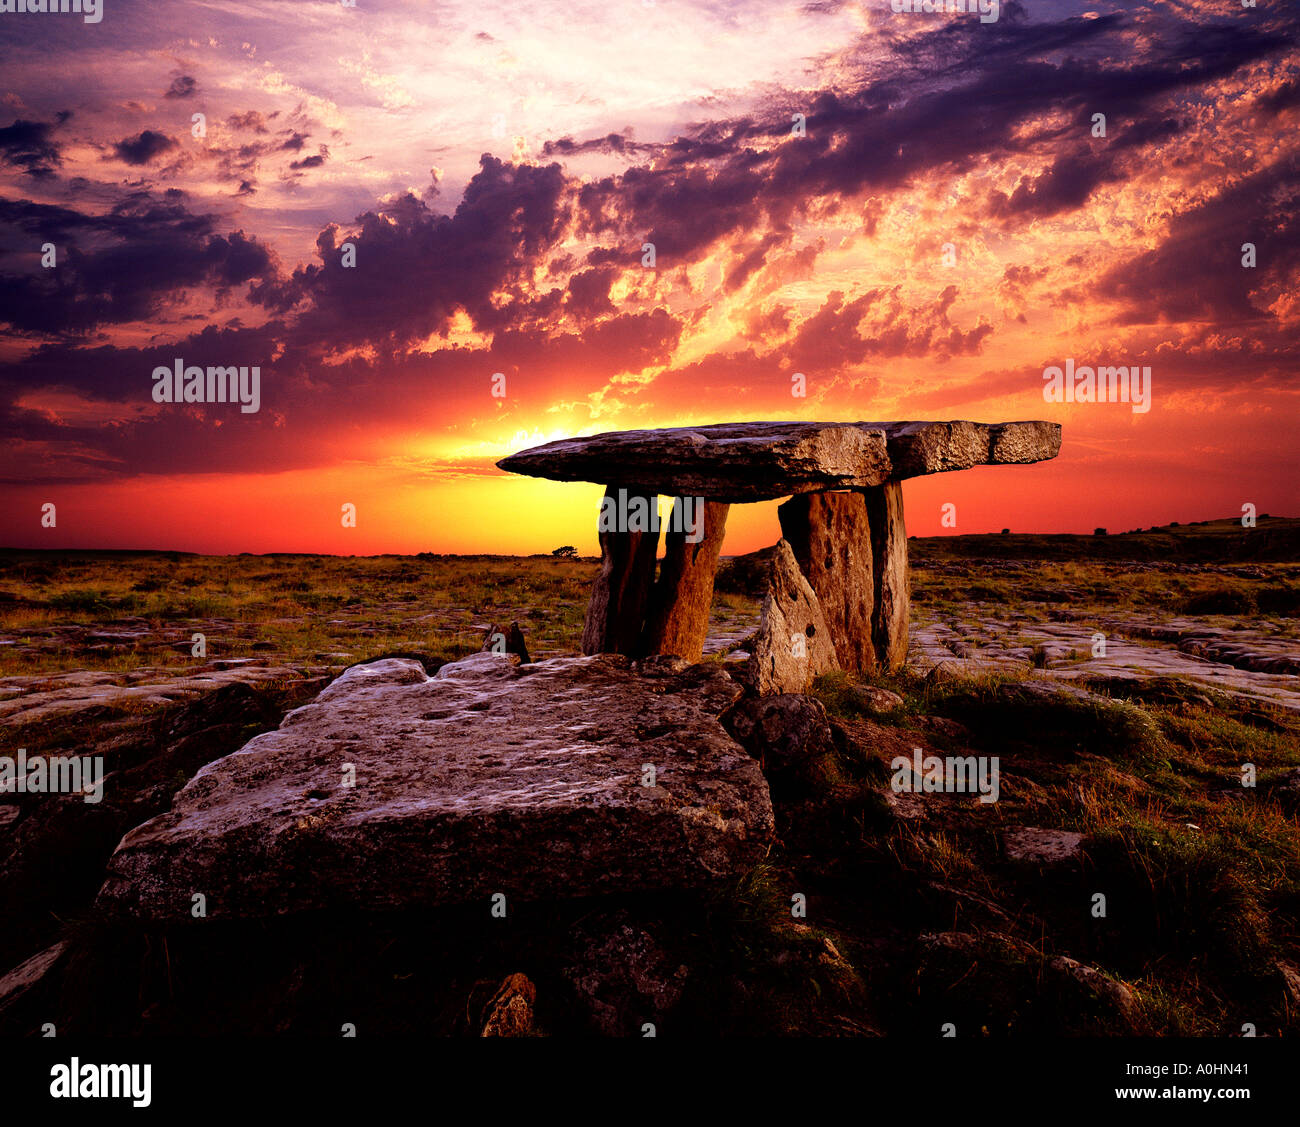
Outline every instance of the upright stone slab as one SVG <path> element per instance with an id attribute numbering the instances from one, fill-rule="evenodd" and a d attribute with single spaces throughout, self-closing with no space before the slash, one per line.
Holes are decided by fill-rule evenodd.
<path id="1" fill-rule="evenodd" d="M 840 666 L 847 670 L 874 672 L 877 662 L 873 638 L 872 613 L 875 600 L 873 573 L 873 550 L 865 498 L 858 492 L 829 492 L 796 495 L 777 509 L 783 536 L 788 541 L 803 574 L 818 597 L 827 622 Z"/>
<path id="2" fill-rule="evenodd" d="M 906 533 L 904 521 L 901 483 L 892 481 L 877 487 L 863 491 L 870 528 L 873 560 L 874 606 L 872 617 L 872 638 L 879 666 L 886 671 L 897 671 L 905 662 L 908 638 L 909 598 Z"/>
<path id="3" fill-rule="evenodd" d="M 776 546 L 770 567 L 768 589 L 762 606 L 760 624 L 750 643 L 751 656 L 746 665 L 745 679 L 759 695 L 775 693 L 802 693 L 818 674 L 839 668 L 830 631 L 817 596 L 800 570 L 788 542 L 783 539 Z"/>
<path id="4" fill-rule="evenodd" d="M 589 655 L 603 653 L 638 654 L 642 644 L 642 631 L 654 577 L 659 535 L 656 494 L 641 491 L 622 491 L 628 507 L 644 499 L 653 518 L 648 531 L 621 531 L 602 527 L 598 535 L 602 553 L 601 569 L 594 583 L 587 609 L 582 638 L 582 653 Z M 602 514 L 611 501 L 617 510 L 620 490 L 610 485 L 602 503 Z"/>
<path id="5" fill-rule="evenodd" d="M 665 535 L 665 554 L 659 569 L 659 577 L 652 592 L 644 637 L 644 652 L 648 654 L 672 654 L 693 663 L 701 660 L 707 635 L 717 564 L 725 530 L 729 504 L 695 499 L 699 507 L 696 518 L 701 524 L 697 530 L 670 528 Z M 690 543 L 690 537 L 703 533 L 696 543 Z"/>

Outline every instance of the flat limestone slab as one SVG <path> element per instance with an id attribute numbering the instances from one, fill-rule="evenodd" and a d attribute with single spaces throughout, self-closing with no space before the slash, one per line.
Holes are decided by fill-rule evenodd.
<path id="1" fill-rule="evenodd" d="M 807 492 L 873 487 L 892 480 L 983 465 L 1028 463 L 1055 458 L 1061 444 L 1061 425 L 1042 421 L 983 423 L 965 421 L 815 422 L 737 422 L 705 426 L 617 432 L 555 441 L 510 455 L 497 463 L 500 468 L 516 473 L 564 481 L 588 481 L 674 496 L 700 496 L 731 503 L 761 501 Z"/>
<path id="2" fill-rule="evenodd" d="M 90 709 L 164 706 L 193 699 L 233 683 L 256 684 L 260 682 L 325 678 L 329 671 L 325 665 L 289 666 L 274 662 L 251 662 L 241 665 L 210 662 L 197 669 L 180 673 L 173 668 L 149 668 L 120 672 L 77 671 L 72 673 L 29 675 L 0 678 L 0 725 L 35 725 Z"/>
<path id="3" fill-rule="evenodd" d="M 207 918 L 256 917 L 328 908 L 388 909 L 482 900 L 485 913 L 495 892 L 513 899 L 565 898 L 612 892 L 697 886 L 750 869 L 764 853 L 774 825 L 768 790 L 757 763 L 731 738 L 716 718 L 741 696 L 741 688 L 721 667 L 657 659 L 637 671 L 624 655 L 559 658 L 521 666 L 514 655 L 487 652 L 445 666 L 431 679 L 415 661 L 392 658 L 350 668 L 311 703 L 287 715 L 279 729 L 208 765 L 175 797 L 172 810 L 127 833 L 111 859 L 97 905 L 106 915 L 189 923 L 194 893 L 205 895 Z M 655 766 L 655 787 L 643 786 L 646 763 Z M 345 787 L 345 763 L 355 768 L 355 787 Z"/>

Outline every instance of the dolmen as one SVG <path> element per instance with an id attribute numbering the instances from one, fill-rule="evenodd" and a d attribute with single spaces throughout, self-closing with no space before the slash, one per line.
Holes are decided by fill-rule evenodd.
<path id="1" fill-rule="evenodd" d="M 553 443 L 507 457 L 503 468 L 563 480 L 594 479 L 607 485 L 600 529 L 603 562 L 587 609 L 581 655 L 530 662 L 519 629 L 492 626 L 484 651 L 428 671 L 419 661 L 393 657 L 351 667 L 311 701 L 234 753 L 207 764 L 174 796 L 170 810 L 127 832 L 112 857 L 96 905 L 101 915 L 151 927 L 315 912 L 384 911 L 474 903 L 503 915 L 514 902 L 702 888 L 746 873 L 765 856 L 775 833 L 768 783 L 750 747 L 755 708 L 794 705 L 797 698 L 761 695 L 800 692 L 820 670 L 893 668 L 902 660 L 907 632 L 907 556 L 900 481 L 916 474 L 1049 459 L 1059 450 L 1060 428 L 1046 422 L 912 423 L 752 423 L 608 434 Z M 738 678 L 724 663 L 700 661 L 729 505 L 779 498 L 782 537 L 773 553 L 760 626 Z M 659 521 L 643 521 L 661 494 L 690 500 L 690 520 L 670 524 L 658 568 Z"/>
<path id="2" fill-rule="evenodd" d="M 603 561 L 588 604 L 581 645 L 584 654 L 673 655 L 693 663 L 701 659 L 729 505 L 789 497 L 778 509 L 782 537 L 774 553 L 758 631 L 751 644 L 747 680 L 759 692 L 802 692 L 816 674 L 835 669 L 869 673 L 899 669 L 906 657 L 909 609 L 906 536 L 901 482 L 907 478 L 980 466 L 1034 463 L 1055 457 L 1061 444 L 1061 425 L 1048 422 L 895 421 L 891 422 L 753 422 L 615 432 L 556 441 L 514 453 L 496 464 L 507 471 L 561 481 L 588 481 L 606 485 L 598 529 Z M 677 499 L 665 538 L 663 559 L 656 574 L 660 521 L 635 519 L 642 513 L 656 515 L 659 495 Z"/>

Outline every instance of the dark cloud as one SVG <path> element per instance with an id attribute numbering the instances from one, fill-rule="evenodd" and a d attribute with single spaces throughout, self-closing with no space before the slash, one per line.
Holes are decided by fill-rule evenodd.
<path id="1" fill-rule="evenodd" d="M 786 241 L 784 235 L 774 232 L 768 234 L 756 243 L 744 250 L 740 256 L 729 268 L 723 282 L 724 292 L 733 292 L 743 286 L 748 279 L 766 264 L 769 251 Z"/>
<path id="2" fill-rule="evenodd" d="M 0 274 L 0 321 L 13 333 L 42 336 L 61 334 L 81 335 L 105 325 L 162 317 L 189 288 L 206 285 L 219 293 L 257 278 L 274 277 L 276 268 L 268 248 L 240 231 L 222 235 L 215 231 L 215 217 L 190 213 L 180 192 L 172 190 L 159 197 L 137 192 L 103 215 L 29 202 L 0 200 L 0 230 L 6 243 L 36 247 L 52 241 L 58 254 L 58 265 L 52 269 L 22 268 Z"/>
<path id="3" fill-rule="evenodd" d="M 1085 153 L 1073 152 L 1059 155 L 1044 172 L 1036 177 L 1023 177 L 1010 195 L 1000 192 L 992 193 L 987 209 L 987 215 L 999 219 L 1041 219 L 1082 207 L 1096 189 L 1106 183 L 1124 179 L 1128 165 L 1120 158 L 1128 152 L 1176 135 L 1183 125 L 1171 117 L 1140 122 L 1111 139 L 1093 138 L 1081 122 L 1082 135 L 1089 138 L 1094 147 Z"/>
<path id="4" fill-rule="evenodd" d="M 593 266 L 600 266 L 608 264 L 616 264 L 629 265 L 640 262 L 643 252 L 639 243 L 636 247 L 625 250 L 609 247 L 597 247 L 590 251 L 586 257 L 587 264 Z"/>
<path id="5" fill-rule="evenodd" d="M 1294 292 L 1300 282 L 1300 223 L 1290 198 L 1300 180 L 1300 161 L 1289 156 L 1251 175 L 1169 221 L 1167 233 L 1160 245 L 1108 271 L 1090 291 L 1096 298 L 1124 303 L 1120 321 L 1129 324 L 1160 321 L 1267 322 L 1275 318 L 1251 295 L 1270 291 Z M 1244 243 L 1255 244 L 1258 266 L 1251 268 L 1242 267 Z"/>
<path id="6" fill-rule="evenodd" d="M 617 274 L 617 270 L 612 267 L 591 268 L 574 274 L 569 283 L 568 309 L 583 319 L 591 319 L 605 313 L 613 312 L 614 307 L 609 298 L 609 289 Z"/>
<path id="7" fill-rule="evenodd" d="M 554 248 L 566 228 L 568 182 L 558 165 L 513 165 L 485 154 L 454 215 L 439 214 L 410 193 L 356 219 L 357 231 L 344 237 L 336 226 L 323 231 L 316 242 L 321 264 L 298 268 L 288 283 L 253 288 L 254 299 L 270 308 L 282 309 L 302 301 L 308 304 L 299 328 L 309 338 L 354 343 L 365 341 L 401 345 L 444 330 L 457 311 L 465 311 L 480 330 L 494 331 L 510 327 L 529 307 L 528 284 L 535 266 Z M 340 247 L 347 240 L 356 247 L 356 267 L 342 267 Z M 494 304 L 493 294 L 504 294 L 509 300 Z M 554 306 L 563 295 L 559 293 L 549 300 Z"/>
<path id="8" fill-rule="evenodd" d="M 873 359 L 933 357 L 939 361 L 955 355 L 978 355 L 994 328 L 982 317 L 970 330 L 962 330 L 948 318 L 959 294 L 955 286 L 948 286 L 925 305 L 904 301 L 900 286 L 873 289 L 851 300 L 841 291 L 829 293 L 819 310 L 798 324 L 792 337 L 785 339 L 794 322 L 788 307 L 779 305 L 748 320 L 743 335 L 753 343 L 745 350 L 711 354 L 699 361 L 664 371 L 635 393 L 651 397 L 660 404 L 682 401 L 700 401 L 716 396 L 726 403 L 742 398 L 749 410 L 789 410 L 792 374 L 802 372 L 812 385 L 822 388 Z"/>
<path id="9" fill-rule="evenodd" d="M 906 303 L 899 286 L 871 289 L 850 302 L 839 291 L 830 293 L 820 309 L 801 323 L 794 340 L 780 351 L 794 368 L 810 372 L 830 373 L 854 367 L 873 357 L 920 357 L 932 355 L 941 360 L 957 355 L 978 355 L 993 326 L 981 319 L 973 329 L 964 332 L 949 320 L 948 312 L 958 297 L 957 287 L 949 285 L 927 304 Z"/>
<path id="10" fill-rule="evenodd" d="M 662 144 L 638 143 L 618 133 L 610 133 L 604 137 L 577 142 L 568 137 L 545 142 L 542 151 L 544 156 L 569 156 L 591 152 L 624 154 L 628 155 L 662 151 Z"/>
<path id="11" fill-rule="evenodd" d="M 266 116 L 255 110 L 250 110 L 242 113 L 233 114 L 227 117 L 226 122 L 227 126 L 233 130 L 253 132 L 259 134 L 264 134 L 268 132 L 268 121 L 279 115 L 277 111 Z"/>
<path id="12" fill-rule="evenodd" d="M 1274 117 L 1286 110 L 1300 105 L 1300 79 L 1294 79 L 1282 84 L 1278 88 L 1263 95 L 1257 101 L 1258 106 Z"/>
<path id="13" fill-rule="evenodd" d="M 168 99 L 182 99 L 192 97 L 197 92 L 197 81 L 192 76 L 182 75 L 173 80 L 164 97 Z"/>
<path id="14" fill-rule="evenodd" d="M 590 389 L 586 372 L 637 370 L 667 360 L 678 342 L 681 326 L 664 310 L 610 317 L 586 332 L 561 332 L 542 328 L 502 331 L 487 350 L 452 348 L 369 358 L 353 355 L 341 363 L 322 364 L 315 352 L 283 343 L 294 336 L 281 321 L 257 328 L 211 326 L 177 343 L 145 348 L 44 346 L 17 363 L 0 364 L 0 440 L 41 443 L 77 454 L 52 467 L 45 480 L 71 482 L 147 473 L 272 472 L 336 460 L 338 419 L 345 414 L 354 428 L 381 431 L 420 419 L 432 426 L 480 406 L 492 372 L 507 374 L 512 404 L 539 412 L 559 398 L 582 399 Z M 17 407 L 17 396 L 34 388 L 68 389 L 98 402 L 151 405 L 152 372 L 157 365 L 171 367 L 179 357 L 187 366 L 260 366 L 262 410 L 245 416 L 223 404 L 168 407 L 142 418 L 124 417 L 104 426 L 66 424 L 44 412 Z M 285 430 L 281 420 L 291 412 L 294 426 Z"/>
<path id="15" fill-rule="evenodd" d="M 1013 5 L 1006 5 L 998 24 L 951 20 L 899 47 L 898 71 L 847 92 L 824 91 L 807 99 L 806 137 L 791 138 L 788 117 L 710 123 L 655 151 L 655 162 L 584 184 L 579 197 L 579 231 L 602 237 L 615 233 L 630 241 L 639 234 L 655 244 L 661 263 L 693 261 L 715 244 L 747 230 L 780 229 L 817 208 L 828 214 L 841 202 L 970 169 L 1038 149 L 1049 161 L 1047 172 L 1018 186 L 1009 198 L 991 205 L 991 214 L 1014 224 L 1078 207 L 1099 185 L 1124 175 L 1123 158 L 1174 134 L 1180 124 L 1166 112 L 1151 112 L 1168 95 L 1203 88 L 1239 69 L 1294 46 L 1295 31 L 1235 25 L 1175 29 L 1166 50 L 1133 61 L 1130 29 L 1121 15 L 1034 25 L 1016 19 Z M 1088 114 L 1105 106 L 1113 135 L 1109 147 L 1085 150 Z M 1037 124 L 1064 110 L 1083 123 L 1069 135 L 1043 131 Z"/>
<path id="16" fill-rule="evenodd" d="M 60 163 L 60 151 L 52 136 L 53 131 L 70 117 L 70 113 L 60 113 L 53 124 L 19 119 L 9 126 L 0 128 L 0 157 L 7 163 L 21 168 L 27 175 L 37 179 L 44 179 L 52 177 Z"/>
<path id="17" fill-rule="evenodd" d="M 114 150 L 119 158 L 132 165 L 146 165 L 162 154 L 178 146 L 178 142 L 156 131 L 145 130 L 134 137 L 129 137 L 115 143 Z"/>
<path id="18" fill-rule="evenodd" d="M 793 309 L 787 305 L 779 303 L 767 308 L 754 308 L 746 318 L 742 333 L 746 339 L 756 344 L 761 345 L 785 336 L 789 332 L 793 322 Z"/>
<path id="19" fill-rule="evenodd" d="M 224 180 L 240 181 L 241 187 L 237 194 L 250 194 L 256 183 L 254 176 L 264 158 L 283 152 L 297 153 L 302 151 L 311 135 L 295 131 L 288 131 L 288 136 L 276 141 L 250 140 L 232 147 L 211 146 L 208 152 L 217 159 L 217 174 Z M 253 110 L 227 117 L 226 122 L 233 131 L 261 135 L 269 133 L 268 124 L 277 114 L 263 115 Z M 297 172 L 322 166 L 329 157 L 328 147 L 321 146 L 317 155 L 291 161 L 289 169 Z M 251 190 L 244 191 L 244 184 Z"/>
<path id="20" fill-rule="evenodd" d="M 1010 196 L 1000 192 L 993 193 L 988 206 L 988 215 L 1000 219 L 1015 217 L 1020 219 L 1043 218 L 1081 207 L 1095 189 L 1106 181 L 1116 179 L 1112 159 L 1068 154 L 1057 158 L 1045 172 L 1036 177 L 1023 177 Z"/>

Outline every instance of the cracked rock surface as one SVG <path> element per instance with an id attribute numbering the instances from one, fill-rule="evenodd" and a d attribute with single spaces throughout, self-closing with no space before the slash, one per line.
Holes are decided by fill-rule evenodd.
<path id="1" fill-rule="evenodd" d="M 203 893 L 208 918 L 254 917 L 337 907 L 380 909 L 484 900 L 498 893 L 525 900 L 696 886 L 745 871 L 762 856 L 772 832 L 771 798 L 758 766 L 724 729 L 717 717 L 741 697 L 742 688 L 721 667 L 661 659 L 633 665 L 624 655 L 558 658 L 522 666 L 512 654 L 481 653 L 443 667 L 431 678 L 415 660 L 389 659 L 350 668 L 310 703 L 288 714 L 279 727 L 203 768 L 175 798 L 171 810 L 126 834 L 113 856 L 97 904 L 107 914 L 183 922 L 190 919 L 194 893 Z"/>

